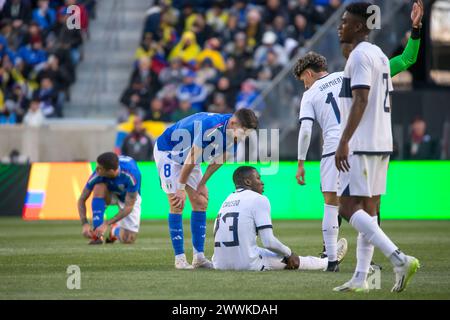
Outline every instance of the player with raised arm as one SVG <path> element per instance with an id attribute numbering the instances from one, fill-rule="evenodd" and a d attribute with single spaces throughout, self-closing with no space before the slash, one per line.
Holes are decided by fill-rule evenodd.
<path id="1" fill-rule="evenodd" d="M 338 197 L 340 195 L 339 214 L 351 224 L 359 233 L 357 241 L 357 265 L 353 278 L 341 286 L 334 288 L 335 291 L 368 291 L 367 276 L 375 247 L 379 248 L 394 266 L 395 283 L 391 291 L 396 292 L 403 291 L 419 267 L 419 261 L 414 257 L 405 255 L 387 236 L 377 224 L 377 203 L 381 195 L 385 193 L 387 168 L 393 145 L 392 136 L 389 92 L 393 90 L 388 59 L 379 47 L 366 41 L 367 37 L 370 32 L 368 25 L 370 3 L 361 2 L 348 5 L 342 17 L 338 32 L 341 43 L 351 43 L 354 49 L 348 58 L 345 68 L 342 89 L 340 93 L 341 127 L 343 131 L 335 156 L 336 166 L 340 172 L 338 180 Z"/>
<path id="2" fill-rule="evenodd" d="M 140 188 L 141 184 L 141 175 L 136 163 L 132 158 L 123 156 L 118 157 L 114 152 L 107 152 L 98 156 L 96 170 L 90 177 L 78 201 L 78 211 L 83 228 L 82 232 L 83 236 L 91 239 L 90 244 L 102 244 L 104 240 L 104 234 L 109 226 L 111 227 L 106 242 L 111 243 L 117 240 L 126 244 L 131 244 L 135 242 L 139 229 L 140 224 L 141 204 Z M 105 208 L 110 205 L 118 205 L 119 209 L 119 213 L 109 220 L 104 220 Z M 86 202 L 92 192 L 93 196 L 92 203 L 92 228 L 87 219 L 86 210 Z"/>
<path id="3" fill-rule="evenodd" d="M 154 156 L 161 181 L 162 188 L 167 195 L 170 207 L 169 220 L 169 230 L 175 255 L 175 268 L 180 269 L 205 268 L 212 268 L 212 263 L 204 256 L 204 246 L 206 231 L 206 211 L 208 203 L 208 192 L 206 183 L 210 178 L 221 166 L 225 160 L 227 152 L 234 148 L 236 144 L 257 128 L 258 120 L 254 112 L 248 109 L 241 109 L 232 114 L 198 113 L 183 119 L 170 127 L 157 139 L 154 150 Z M 194 257 L 191 265 L 187 262 L 184 250 L 184 235 L 182 221 L 182 215 L 186 198 L 186 192 L 192 205 L 191 227 Z M 209 164 L 203 176 L 200 165 L 203 161 Z"/>
<path id="4" fill-rule="evenodd" d="M 309 256 L 298 256 L 288 247 L 282 243 L 274 236 L 270 210 L 270 203 L 267 197 L 263 196 L 264 185 L 255 167 L 243 166 L 234 171 L 233 180 L 236 189 L 223 203 L 215 222 L 214 231 L 214 248 L 213 263 L 215 269 L 224 270 L 251 270 L 255 271 L 288 269 L 311 270 L 325 270 L 328 265 L 328 259 Z M 345 239 L 341 239 L 338 243 L 337 257 L 338 261 L 342 260 L 347 250 L 347 243 Z M 256 241 L 258 235 L 261 240 L 264 248 L 258 247 Z"/>
<path id="5" fill-rule="evenodd" d="M 321 187 L 325 203 L 322 224 L 323 239 L 328 263 L 327 271 L 334 272 L 339 271 L 337 255 L 337 243 L 339 231 L 337 185 L 338 173 L 334 161 L 334 156 L 340 137 L 340 113 L 337 101 L 342 83 L 343 72 L 328 73 L 326 58 L 314 52 L 310 52 L 298 60 L 294 70 L 294 75 L 299 81 L 303 81 L 306 90 L 302 97 L 299 120 L 301 125 L 298 140 L 298 166 L 296 178 L 300 185 L 306 185 L 304 164 L 310 143 L 313 122 L 317 121 L 322 130 L 323 140 L 323 151 L 320 165 Z"/>

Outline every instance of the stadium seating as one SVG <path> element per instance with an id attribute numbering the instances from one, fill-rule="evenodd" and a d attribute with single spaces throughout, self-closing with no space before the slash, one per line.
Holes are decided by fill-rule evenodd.
<path id="1" fill-rule="evenodd" d="M 0 2 L 0 63 L 0 125 L 7 124 L 24 123 L 31 126 L 39 126 L 45 118 L 60 118 L 64 116 L 64 103 L 70 99 L 70 88 L 76 80 L 76 67 L 83 58 L 83 43 L 89 34 L 89 20 L 95 17 L 96 0 L 7 0 Z M 75 12 L 68 8 L 72 5 L 78 5 L 78 27 L 69 29 L 67 22 Z"/>

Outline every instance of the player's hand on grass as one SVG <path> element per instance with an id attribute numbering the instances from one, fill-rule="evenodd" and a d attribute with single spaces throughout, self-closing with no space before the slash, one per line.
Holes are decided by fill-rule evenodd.
<path id="1" fill-rule="evenodd" d="M 412 26 L 415 28 L 419 28 L 421 27 L 421 23 L 424 12 L 423 0 L 419 0 L 413 4 L 413 7 L 411 13 Z"/>
<path id="2" fill-rule="evenodd" d="M 84 224 L 82 228 L 82 235 L 87 238 L 92 238 L 93 234 L 93 232 L 89 224 Z"/>
<path id="3" fill-rule="evenodd" d="M 292 252 L 291 257 L 290 255 L 287 259 L 286 269 L 291 270 L 295 270 L 299 268 L 300 259 L 299 258 L 296 254 Z"/>
<path id="4" fill-rule="evenodd" d="M 173 201 L 173 205 L 177 208 L 181 209 L 184 208 L 185 201 L 186 199 L 186 195 L 185 190 L 177 190 L 175 194 L 174 195 Z"/>
<path id="5" fill-rule="evenodd" d="M 349 171 L 350 167 L 348 160 L 349 150 L 348 143 L 341 141 L 339 144 L 338 148 L 336 151 L 335 158 L 335 162 L 336 166 L 339 171 Z"/>
<path id="6" fill-rule="evenodd" d="M 297 181 L 299 185 L 304 185 L 306 184 L 305 179 L 305 170 L 303 166 L 298 166 L 298 168 L 296 176 Z"/>

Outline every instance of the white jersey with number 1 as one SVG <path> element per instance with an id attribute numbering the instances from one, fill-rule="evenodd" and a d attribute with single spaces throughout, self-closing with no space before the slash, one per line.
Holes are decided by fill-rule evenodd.
<path id="1" fill-rule="evenodd" d="M 338 104 L 339 94 L 342 84 L 343 72 L 335 72 L 327 75 L 315 81 L 315 82 L 308 90 L 304 92 L 301 103 L 299 121 L 301 122 L 305 120 L 317 121 L 321 128 L 324 142 L 322 155 L 331 155 L 336 151 L 340 137 L 340 112 Z"/>
<path id="2" fill-rule="evenodd" d="M 223 204 L 216 219 L 214 229 L 214 254 L 212 259 L 215 269 L 234 270 L 252 270 L 259 271 L 263 269 L 264 262 L 256 241 L 258 230 L 266 228 L 272 228 L 272 223 L 270 213 L 270 203 L 267 197 L 250 190 L 238 189 L 227 198 Z"/>

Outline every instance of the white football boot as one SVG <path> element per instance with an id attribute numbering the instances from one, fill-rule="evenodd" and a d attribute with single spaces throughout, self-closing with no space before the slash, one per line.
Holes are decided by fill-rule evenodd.
<path id="1" fill-rule="evenodd" d="M 365 281 L 361 284 L 357 284 L 350 280 L 342 285 L 334 288 L 333 291 L 338 292 L 362 292 L 366 293 L 369 292 L 369 286 L 367 280 Z"/>
<path id="2" fill-rule="evenodd" d="M 193 260 L 192 263 L 193 268 L 197 269 L 198 268 L 213 269 L 213 265 L 212 262 L 202 255 L 200 255 L 194 254 Z"/>
<path id="3" fill-rule="evenodd" d="M 414 257 L 410 256 L 406 256 L 406 260 L 404 264 L 398 267 L 394 267 L 394 271 L 396 280 L 391 292 L 402 292 L 406 287 L 411 279 L 420 267 L 420 264 L 418 259 Z"/>
<path id="4" fill-rule="evenodd" d="M 193 269 L 193 266 L 188 263 L 186 258 L 184 254 L 178 257 L 175 257 L 175 268 L 178 269 Z"/>

